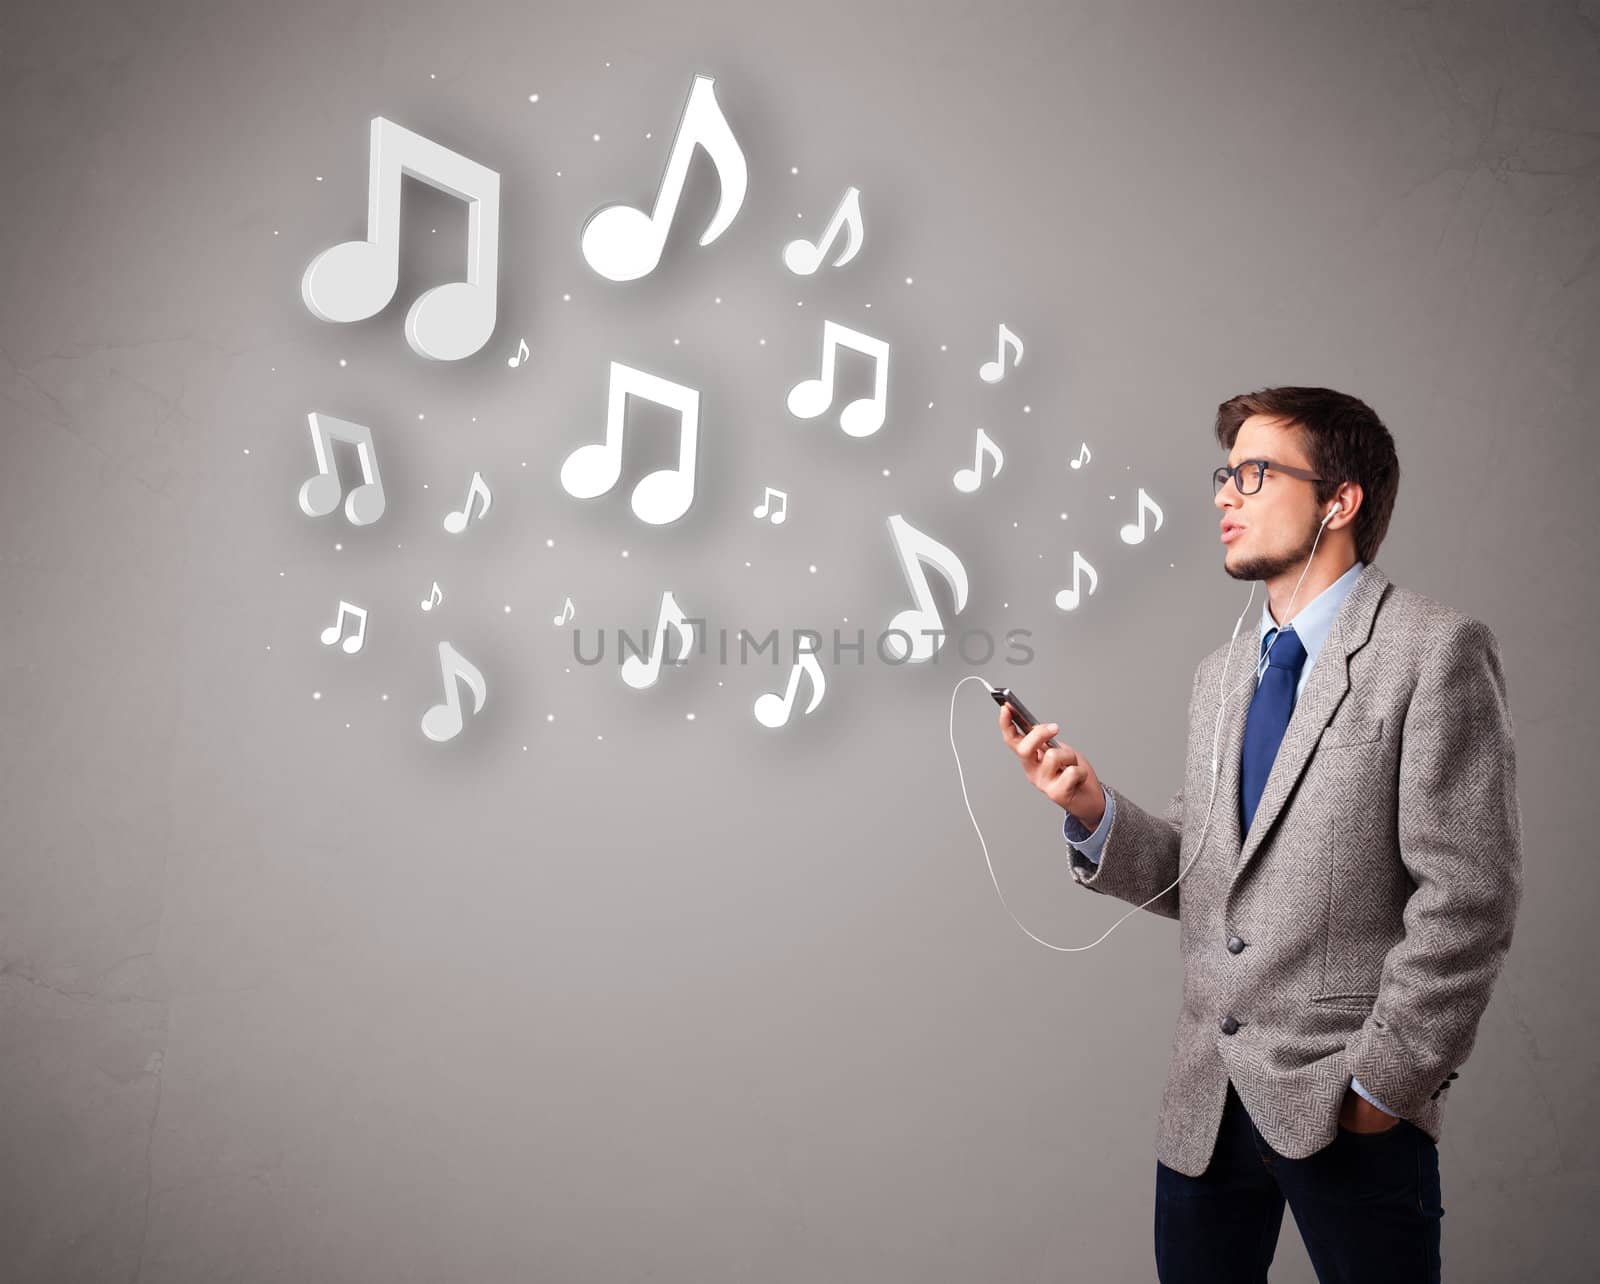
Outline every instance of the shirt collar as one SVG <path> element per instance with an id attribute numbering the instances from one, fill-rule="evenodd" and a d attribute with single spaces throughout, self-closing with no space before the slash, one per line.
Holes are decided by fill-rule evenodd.
<path id="1" fill-rule="evenodd" d="M 1291 624 L 1306 652 L 1305 671 L 1309 672 L 1331 628 L 1333 620 L 1341 604 L 1352 588 L 1366 564 L 1358 558 L 1349 569 L 1313 599 L 1295 613 Z M 1258 655 L 1268 632 L 1278 627 L 1271 614 L 1269 604 L 1264 601 L 1258 631 Z"/>

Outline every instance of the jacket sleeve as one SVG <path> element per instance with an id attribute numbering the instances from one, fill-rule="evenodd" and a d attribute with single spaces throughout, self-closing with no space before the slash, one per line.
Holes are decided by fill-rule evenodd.
<path id="1" fill-rule="evenodd" d="M 1124 794 L 1102 782 L 1110 801 L 1111 821 L 1097 863 L 1072 846 L 1068 848 L 1073 879 L 1091 890 L 1109 894 L 1164 917 L 1179 919 L 1181 884 L 1176 884 L 1181 846 L 1184 790 L 1181 786 L 1170 800 L 1164 818 L 1146 811 Z M 1196 670 L 1189 707 L 1189 734 L 1194 735 L 1194 716 L 1200 669 Z"/>
<path id="2" fill-rule="evenodd" d="M 1521 827 L 1513 733 L 1498 645 L 1492 631 L 1476 620 L 1466 619 L 1446 629 L 1425 663 L 1404 719 L 1399 767 L 1398 834 L 1400 857 L 1415 885 L 1403 910 L 1404 936 L 1386 954 L 1374 1008 L 1347 1048 L 1347 1069 L 1398 1115 L 1413 1114 L 1469 1056 L 1480 1020 L 1509 947 L 1522 892 Z"/>

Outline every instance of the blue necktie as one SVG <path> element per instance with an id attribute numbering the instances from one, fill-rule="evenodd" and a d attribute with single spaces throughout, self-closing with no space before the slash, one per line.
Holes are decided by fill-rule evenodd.
<path id="1" fill-rule="evenodd" d="M 1241 835 L 1247 835 L 1271 768 L 1293 709 L 1299 676 L 1307 652 L 1291 626 L 1281 631 L 1273 629 L 1263 639 L 1263 653 L 1270 646 L 1267 669 L 1260 680 L 1248 711 L 1243 743 L 1241 783 Z M 1279 634 L 1275 645 L 1272 637 Z"/>

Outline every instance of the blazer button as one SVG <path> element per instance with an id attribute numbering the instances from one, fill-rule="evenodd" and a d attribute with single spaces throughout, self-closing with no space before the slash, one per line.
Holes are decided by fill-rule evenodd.
<path id="1" fill-rule="evenodd" d="M 1227 1035 L 1233 1035 L 1239 1027 L 1239 1024 L 1233 1015 L 1230 1014 L 1223 1017 L 1219 1023 L 1219 1026 L 1222 1032 Z"/>
<path id="2" fill-rule="evenodd" d="M 1245 946 L 1246 943 L 1236 935 L 1231 935 L 1226 942 L 1226 947 L 1231 953 L 1236 954 L 1240 953 Z"/>

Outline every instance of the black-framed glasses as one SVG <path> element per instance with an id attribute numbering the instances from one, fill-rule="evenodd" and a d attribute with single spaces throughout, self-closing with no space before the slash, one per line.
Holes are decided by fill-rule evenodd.
<path id="1" fill-rule="evenodd" d="M 1230 477 L 1234 479 L 1236 487 L 1241 495 L 1250 495 L 1260 490 L 1267 469 L 1292 477 L 1310 481 L 1322 481 L 1320 477 L 1310 471 L 1277 463 L 1266 459 L 1248 459 L 1231 468 L 1226 466 L 1217 468 L 1213 475 L 1213 495 L 1219 493 Z"/>

